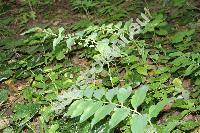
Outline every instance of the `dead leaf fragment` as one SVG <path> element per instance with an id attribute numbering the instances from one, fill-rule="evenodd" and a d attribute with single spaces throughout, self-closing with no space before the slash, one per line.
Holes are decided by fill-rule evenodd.
<path id="1" fill-rule="evenodd" d="M 1 130 L 7 127 L 7 125 L 8 127 L 10 123 L 9 119 L 3 118 L 1 119 L 0 120 L 0 130 Z"/>

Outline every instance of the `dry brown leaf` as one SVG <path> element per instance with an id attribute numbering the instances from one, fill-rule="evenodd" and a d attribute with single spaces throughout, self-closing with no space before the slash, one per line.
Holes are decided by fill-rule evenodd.
<path id="1" fill-rule="evenodd" d="M 162 111 L 163 112 L 170 110 L 172 106 L 172 103 L 167 103 L 169 104 L 165 105 Z"/>
<path id="2" fill-rule="evenodd" d="M 8 127 L 10 123 L 9 119 L 3 118 L 1 118 L 0 121 L 0 130 L 1 130 L 7 127 L 7 125 Z"/>
<path id="3" fill-rule="evenodd" d="M 191 79 L 184 79 L 183 82 L 183 86 L 185 89 L 189 89 L 190 91 L 191 87 Z"/>
<path id="4" fill-rule="evenodd" d="M 21 90 L 26 87 L 26 83 L 24 82 L 20 82 L 14 83 L 13 80 L 9 79 L 10 80 L 7 80 L 4 82 L 8 87 L 10 91 L 12 91 L 16 92 L 20 90 Z"/>

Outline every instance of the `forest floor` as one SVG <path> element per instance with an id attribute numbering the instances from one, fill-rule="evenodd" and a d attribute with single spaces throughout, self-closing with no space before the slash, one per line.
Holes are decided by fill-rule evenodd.
<path id="1" fill-rule="evenodd" d="M 148 90 L 146 98 L 144 102 L 139 110 L 143 113 L 152 105 L 154 105 L 167 97 L 178 98 L 165 106 L 158 117 L 152 120 L 158 132 L 164 132 L 168 128 L 167 132 L 182 133 L 192 132 L 196 133 L 200 132 L 200 56 L 200 2 L 191 0 L 189 1 L 182 0 L 162 1 L 155 0 L 151 1 L 142 1 L 124 0 L 108 2 L 95 2 L 80 4 L 79 0 L 73 1 L 68 1 L 62 0 L 46 5 L 30 5 L 26 3 L 0 2 L 0 107 L 0 132 L 47 132 L 51 133 L 58 132 L 67 132 L 71 133 L 78 132 L 90 132 L 90 124 L 89 120 L 80 124 L 77 119 L 67 119 L 61 115 L 54 114 L 51 109 L 60 94 L 62 94 L 75 83 L 83 71 L 90 69 L 94 61 L 93 57 L 99 52 L 91 47 L 72 46 L 72 50 L 64 45 L 65 41 L 55 48 L 53 48 L 53 44 L 54 38 L 47 36 L 48 39 L 44 41 L 45 35 L 41 30 L 49 28 L 58 35 L 58 28 L 63 27 L 66 35 L 79 32 L 89 27 L 102 26 L 104 24 L 117 23 L 120 21 L 125 22 L 133 18 L 133 22 L 144 11 L 144 7 L 148 8 L 152 16 L 148 26 L 142 29 L 144 31 L 135 39 L 137 46 L 128 45 L 123 51 L 124 57 L 116 58 L 112 60 L 110 68 L 106 66 L 105 70 L 97 76 L 92 86 L 109 89 L 116 87 L 129 85 L 133 88 L 138 88 L 142 85 L 148 85 L 150 89 Z M 112 132 L 130 132 L 130 125 L 122 123 Z M 40 27 L 39 30 L 34 30 L 27 34 L 21 34 L 34 27 Z M 96 131 L 105 130 L 104 125 L 105 120 L 101 126 L 95 127 Z"/>

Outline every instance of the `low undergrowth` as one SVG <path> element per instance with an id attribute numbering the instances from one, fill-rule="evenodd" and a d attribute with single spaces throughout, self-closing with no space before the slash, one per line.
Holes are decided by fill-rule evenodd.
<path id="1" fill-rule="evenodd" d="M 143 26 L 138 34 L 134 35 L 132 28 L 135 23 L 133 19 L 124 21 L 124 17 L 113 17 L 112 13 L 116 13 L 116 7 L 119 6 L 122 11 L 118 15 L 124 16 L 131 13 L 132 9 L 139 9 L 130 4 L 126 10 L 122 8 L 128 4 L 122 0 L 113 5 L 108 2 L 99 3 L 98 1 L 92 1 L 88 0 L 82 1 L 70 1 L 74 11 L 84 14 L 89 17 L 96 14 L 102 17 L 102 23 L 109 23 L 96 25 L 97 21 L 91 21 L 91 25 L 84 22 L 85 26 L 80 26 L 81 22 L 73 25 L 71 33 L 62 26 L 56 29 L 35 27 L 21 34 L 24 38 L 20 40 L 3 39 L 0 44 L 1 50 L 0 79 L 1 83 L 0 98 L 0 129 L 4 132 L 39 132 L 46 133 L 67 132 L 71 133 L 78 132 L 82 133 L 93 132 L 123 132 L 127 133 L 131 132 L 136 133 L 150 132 L 167 133 L 171 132 L 176 133 L 198 132 L 200 124 L 199 112 L 200 108 L 200 100 L 199 96 L 200 90 L 200 55 L 199 51 L 200 43 L 198 30 L 199 26 L 198 9 L 193 5 L 185 1 L 181 1 L 163 2 L 163 9 L 155 12 L 154 11 L 146 12 L 150 19 L 148 23 Z M 184 17 L 191 13 L 194 18 L 189 20 Z M 169 14 L 169 11 L 178 13 L 175 14 Z"/>

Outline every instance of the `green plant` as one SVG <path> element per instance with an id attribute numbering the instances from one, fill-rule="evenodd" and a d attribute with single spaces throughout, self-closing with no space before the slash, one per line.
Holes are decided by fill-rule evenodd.
<path id="1" fill-rule="evenodd" d="M 199 58 L 198 17 L 198 9 L 193 7 L 188 6 L 188 2 L 173 0 L 172 3 L 175 3 L 175 8 L 166 2 L 166 6 L 162 7 L 162 11 L 157 12 L 158 4 L 162 4 L 163 1 L 159 2 L 149 1 L 146 4 L 157 13 L 151 15 L 147 12 L 149 19 L 142 16 L 138 18 L 145 21 L 141 22 L 132 20 L 115 23 L 105 24 L 99 26 L 93 25 L 103 20 L 107 22 L 111 22 L 140 13 L 143 7 L 143 2 L 135 1 L 111 0 L 113 1 L 81 1 L 76 11 L 81 12 L 85 12 L 84 7 L 87 11 L 89 20 L 84 19 L 79 22 L 72 25 L 72 29 L 78 32 L 71 31 L 68 27 L 70 33 L 62 27 L 57 30 L 48 28 L 48 29 L 35 28 L 25 31 L 23 40 L 9 39 L 0 40 L 0 81 L 3 88 L 0 92 L 0 104 L 1 108 L 0 113 L 0 131 L 7 132 L 40 132 L 44 133 L 65 132 L 73 133 L 100 132 L 123 132 L 127 133 L 134 132 L 155 132 L 159 133 L 192 132 L 198 130 L 199 122 L 199 90 L 200 84 L 199 67 Z M 39 1 L 30 0 L 31 7 L 27 2 L 24 6 L 28 9 L 33 8 L 34 11 L 39 12 L 38 9 L 43 2 Z M 1 24 L 8 26 L 14 19 L 2 20 Z M 73 16 L 69 15 L 69 19 L 76 17 L 73 12 Z M 63 19 L 63 16 L 52 16 L 54 17 Z M 7 7 L 0 9 L 3 13 Z M 26 14 L 28 22 L 30 13 Z M 64 11 L 72 11 L 65 7 Z M 22 87 L 21 84 L 26 84 L 26 87 Z"/>
<path id="2" fill-rule="evenodd" d="M 22 13 L 18 16 L 20 17 L 15 21 L 17 22 L 21 23 L 19 24 L 23 26 L 26 24 L 31 20 L 35 20 L 36 18 L 36 12 L 32 11 L 28 12 Z"/>
<path id="3" fill-rule="evenodd" d="M 148 114 L 142 114 L 138 112 L 138 108 L 144 101 L 146 94 L 148 90 L 148 86 L 144 86 L 139 87 L 134 93 L 131 87 L 119 88 L 115 88 L 107 90 L 103 89 L 94 89 L 89 87 L 84 90 L 70 90 L 62 95 L 59 96 L 58 101 L 54 105 L 54 110 L 58 113 L 63 110 L 65 106 L 69 105 L 67 113 L 63 115 L 73 118 L 79 116 L 80 116 L 80 123 L 85 121 L 94 115 L 94 116 L 91 122 L 91 129 L 97 123 L 103 119 L 108 115 L 112 115 L 109 121 L 109 130 L 114 128 L 121 122 L 126 119 L 131 120 L 126 122 L 130 123 L 132 133 L 143 132 L 146 130 L 150 130 L 153 132 L 156 130 L 151 123 L 151 119 L 158 116 L 159 113 L 168 102 L 169 104 L 169 99 L 166 99 L 150 107 Z M 128 98 L 131 96 L 133 98 Z"/>
<path id="4" fill-rule="evenodd" d="M 71 29 L 75 31 L 80 30 L 82 30 L 88 28 L 89 26 L 93 26 L 95 25 L 91 22 L 93 21 L 87 20 L 82 20 L 76 23 L 71 26 Z"/>
<path id="5" fill-rule="evenodd" d="M 119 21 L 126 17 L 128 13 L 122 8 L 118 5 L 116 4 L 112 5 L 114 4 L 109 3 L 109 4 L 104 6 L 104 5 L 98 10 L 98 14 L 100 14 L 100 16 L 107 16 L 106 20 L 102 22 L 105 22 L 103 23 L 108 22 Z"/>
<path id="6" fill-rule="evenodd" d="M 72 9 L 75 10 L 76 10 L 80 12 L 86 12 L 84 13 L 89 14 L 90 10 L 91 12 L 93 8 L 94 9 L 98 3 L 98 2 L 90 0 L 72 0 L 71 3 L 74 8 Z"/>

